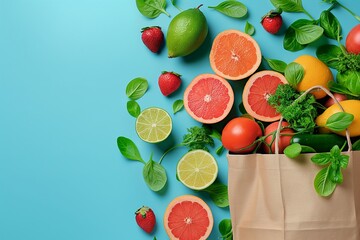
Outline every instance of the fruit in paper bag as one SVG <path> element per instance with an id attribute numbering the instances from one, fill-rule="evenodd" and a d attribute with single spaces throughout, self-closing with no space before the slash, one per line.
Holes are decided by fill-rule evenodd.
<path id="1" fill-rule="evenodd" d="M 265 153 L 275 153 L 275 133 L 278 127 L 279 123 L 279 121 L 272 123 L 265 128 L 265 131 L 264 136 L 266 136 L 269 134 L 274 133 L 274 135 L 269 135 L 266 139 L 265 137 L 265 142 L 271 146 L 271 152 L 269 146 L 265 144 L 263 146 Z M 294 131 L 289 128 L 285 128 L 280 131 L 279 145 L 279 153 L 282 154 L 285 148 L 290 145 L 290 142 L 292 138 Z M 286 127 L 289 126 L 289 123 L 282 121 L 282 127 Z"/>

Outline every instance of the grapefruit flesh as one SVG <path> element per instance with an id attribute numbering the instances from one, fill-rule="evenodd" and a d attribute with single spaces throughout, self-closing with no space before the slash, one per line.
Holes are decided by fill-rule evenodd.
<path id="1" fill-rule="evenodd" d="M 214 72 L 218 75 L 226 79 L 233 80 L 240 80 L 245 78 L 249 76 L 255 72 L 259 66 L 261 62 L 261 51 L 259 46 L 257 42 L 249 35 L 240 31 L 236 30 L 225 30 L 217 35 L 214 40 L 212 46 L 210 53 L 210 64 Z"/>
<path id="2" fill-rule="evenodd" d="M 230 84 L 224 79 L 214 74 L 201 74 L 193 79 L 186 89 L 184 93 L 184 106 L 189 115 L 199 122 L 209 124 L 216 123 L 222 120 L 227 116 L 231 109 L 233 105 L 234 101 L 234 93 Z"/>
<path id="3" fill-rule="evenodd" d="M 260 71 L 251 76 L 245 85 L 244 88 L 242 97 L 244 106 L 248 114 L 258 120 L 266 122 L 271 122 L 279 120 L 281 116 L 276 110 L 276 109 L 269 105 L 267 101 L 270 96 L 275 93 L 277 88 L 279 84 L 286 84 L 287 82 L 284 76 L 278 72 L 272 71 Z"/>
<path id="4" fill-rule="evenodd" d="M 198 197 L 191 195 L 183 195 L 185 196 L 180 196 L 171 201 L 166 210 L 164 216 L 164 226 L 166 231 L 168 235 L 171 240 L 206 240 L 209 236 L 212 230 L 213 224 L 213 217 L 210 209 L 204 201 Z"/>

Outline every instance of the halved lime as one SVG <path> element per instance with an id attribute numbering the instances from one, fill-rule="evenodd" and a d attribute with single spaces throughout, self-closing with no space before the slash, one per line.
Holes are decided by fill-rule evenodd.
<path id="1" fill-rule="evenodd" d="M 144 109 L 136 119 L 136 131 L 139 137 L 143 140 L 150 143 L 155 143 L 160 142 L 166 139 L 170 134 L 172 130 L 172 120 L 169 114 L 164 110 L 160 108 L 154 107 Z"/>
<path id="2" fill-rule="evenodd" d="M 209 186 L 214 182 L 217 177 L 218 173 L 218 167 L 217 163 L 215 159 L 209 152 L 202 150 L 194 150 L 185 154 L 179 161 L 177 165 L 177 175 L 179 180 L 186 186 L 191 189 L 200 190 L 204 189 Z"/>

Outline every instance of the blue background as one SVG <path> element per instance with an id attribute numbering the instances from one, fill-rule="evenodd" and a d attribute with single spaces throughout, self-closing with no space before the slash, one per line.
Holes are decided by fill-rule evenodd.
<path id="1" fill-rule="evenodd" d="M 222 1 L 178 0 L 177 5 L 184 10 L 205 3 L 201 9 L 208 19 L 209 35 L 203 46 L 196 53 L 184 58 L 168 59 L 165 47 L 159 54 L 153 54 L 142 43 L 139 32 L 142 27 L 155 25 L 162 26 L 165 36 L 171 19 L 163 14 L 154 20 L 143 17 L 136 8 L 135 1 L 93 0 L 0 0 L 0 240 L 6 240 L 141 239 L 168 239 L 164 230 L 162 218 L 167 205 L 174 197 L 185 194 L 194 194 L 204 199 L 212 210 L 215 221 L 210 239 L 219 239 L 218 223 L 225 218 L 230 218 L 229 209 L 216 207 L 206 194 L 188 189 L 175 179 L 176 162 L 187 150 L 177 148 L 162 161 L 168 176 L 168 183 L 165 189 L 159 193 L 152 192 L 143 181 L 141 163 L 128 160 L 121 156 L 116 144 L 117 136 L 124 136 L 132 139 L 140 149 L 142 157 L 146 160 L 154 153 L 154 160 L 158 159 L 166 148 L 180 142 L 188 127 L 201 125 L 190 118 L 184 110 L 172 115 L 172 102 L 181 98 L 186 85 L 197 75 L 203 73 L 212 73 L 208 59 L 211 42 L 219 32 L 231 28 L 243 30 L 247 19 L 256 29 L 255 38 L 258 42 L 265 57 L 279 59 L 288 62 L 305 53 L 314 55 L 317 46 L 330 40 L 323 38 L 300 52 L 287 52 L 282 47 L 282 39 L 285 28 L 298 18 L 309 18 L 301 13 L 283 13 L 284 26 L 280 34 L 273 36 L 264 31 L 259 22 L 261 17 L 273 7 L 268 0 L 255 1 L 247 0 L 241 1 L 249 8 L 249 15 L 243 19 L 232 19 L 207 7 L 216 5 Z M 125 87 L 129 81 L 137 77 L 145 77 L 149 82 L 148 92 L 138 102 L 142 109 L 152 106 L 161 107 L 169 111 L 173 119 L 173 131 L 171 137 L 163 143 L 155 145 L 143 142 L 137 137 L 134 128 L 135 119 L 127 113 Z M 157 85 L 157 79 L 162 70 L 173 71 L 182 74 L 183 84 L 177 92 L 169 97 L 162 96 Z M 153 208 L 157 217 L 157 224 L 153 233 L 149 235 L 139 229 L 134 220 L 134 212 L 143 204 Z M 358 23 L 350 14 L 339 7 L 332 11 L 341 22 L 344 35 Z M 303 0 L 304 7 L 316 18 L 330 5 L 319 1 Z M 225 153 L 218 157 L 211 148 L 219 163 L 219 181 L 227 183 L 227 163 Z M 235 113 L 241 98 L 241 89 L 245 81 L 231 83 L 235 91 Z M 355 0 L 341 2 L 357 12 L 360 8 L 360 2 Z M 167 11 L 174 17 L 179 12 L 168 0 Z"/>

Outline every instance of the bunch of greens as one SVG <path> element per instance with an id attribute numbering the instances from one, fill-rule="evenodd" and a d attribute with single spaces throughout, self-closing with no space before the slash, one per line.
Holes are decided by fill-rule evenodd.
<path id="1" fill-rule="evenodd" d="M 271 95 L 268 100 L 268 103 L 276 109 L 290 125 L 290 127 L 297 131 L 302 132 L 313 132 L 316 126 L 315 121 L 317 114 L 317 104 L 316 100 L 312 94 L 306 94 L 302 96 L 291 85 L 287 84 L 282 84 L 277 87 L 275 94 Z"/>

